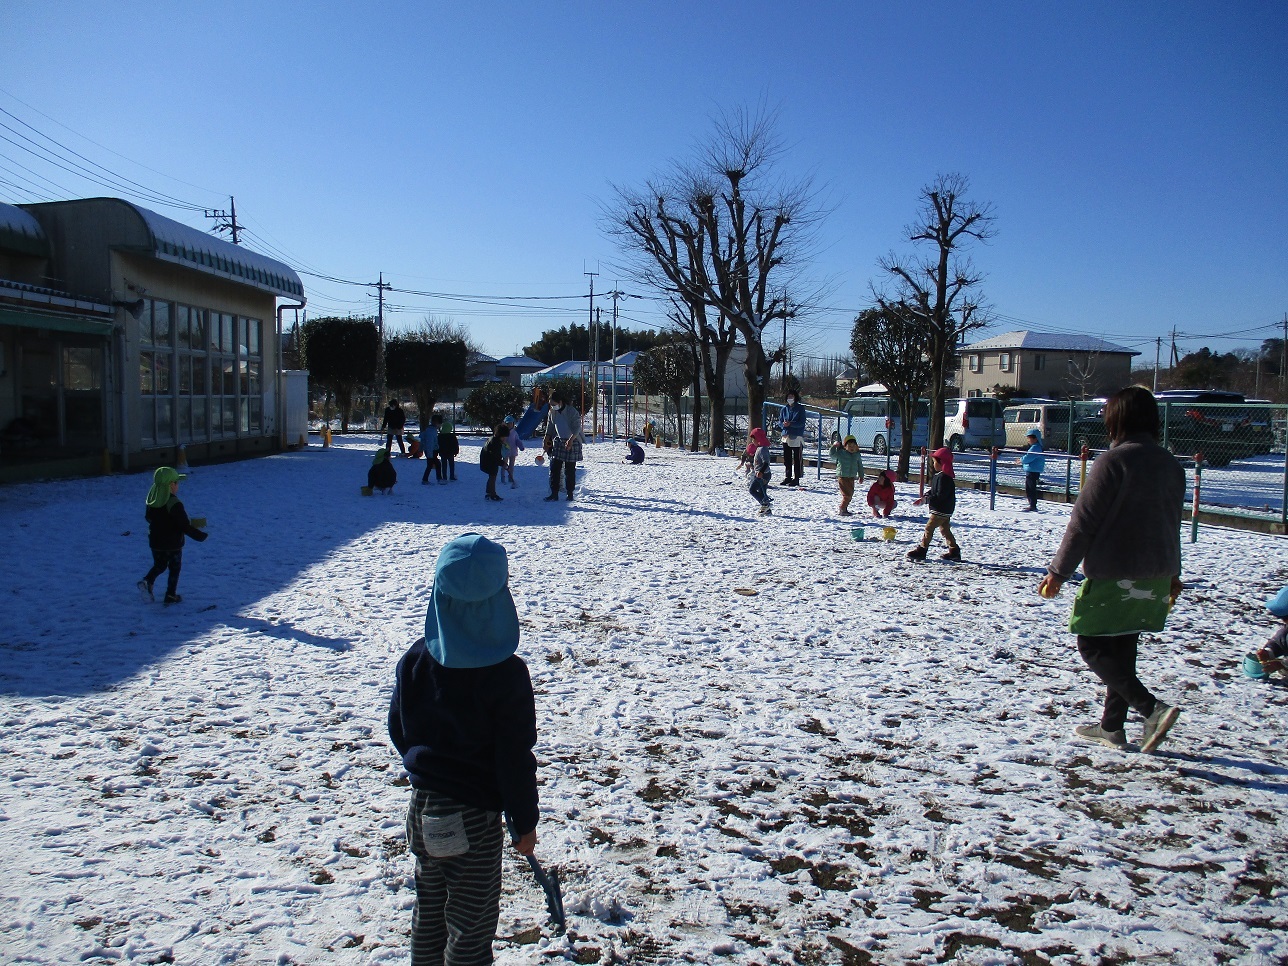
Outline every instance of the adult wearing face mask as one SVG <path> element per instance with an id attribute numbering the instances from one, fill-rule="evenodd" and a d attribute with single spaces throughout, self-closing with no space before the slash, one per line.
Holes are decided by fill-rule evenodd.
<path id="1" fill-rule="evenodd" d="M 566 400 L 562 392 L 556 391 L 551 394 L 549 412 L 543 446 L 550 459 L 550 495 L 544 499 L 548 502 L 557 501 L 562 473 L 566 492 L 566 499 L 571 502 L 574 497 L 576 463 L 582 459 L 582 414 Z"/>
<path id="2" fill-rule="evenodd" d="M 784 486 L 799 486 L 803 475 L 803 448 L 806 423 L 806 411 L 800 403 L 798 393 L 790 390 L 786 396 L 786 405 L 781 409 L 780 418 L 783 461 L 785 471 Z"/>

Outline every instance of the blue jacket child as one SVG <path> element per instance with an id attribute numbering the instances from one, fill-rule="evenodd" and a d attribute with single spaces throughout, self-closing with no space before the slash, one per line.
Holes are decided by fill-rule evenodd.
<path id="1" fill-rule="evenodd" d="M 500 813 L 508 814 L 517 851 L 527 856 L 534 852 L 538 817 L 536 762 L 532 752 L 536 739 L 534 696 L 526 663 L 516 655 L 520 624 L 508 586 L 508 560 L 505 548 L 478 534 L 466 534 L 448 543 L 439 554 L 423 636 L 399 660 L 388 719 L 389 734 L 401 757 L 413 790 L 406 824 L 409 849 L 415 855 L 417 896 L 411 940 L 418 961 L 442 962 L 449 930 L 459 961 L 488 961 L 498 920 L 503 836 Z"/>
<path id="2" fill-rule="evenodd" d="M 1040 429 L 1034 428 L 1028 432 L 1027 437 L 1031 444 L 1027 452 L 1021 457 L 1020 464 L 1026 473 L 1025 484 L 1025 492 L 1028 503 L 1027 511 L 1036 511 L 1041 473 L 1045 470 L 1046 459 L 1043 455 L 1043 443 Z"/>

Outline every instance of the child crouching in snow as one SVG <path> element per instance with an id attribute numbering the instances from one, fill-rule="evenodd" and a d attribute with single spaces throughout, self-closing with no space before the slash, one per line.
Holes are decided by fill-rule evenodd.
<path id="1" fill-rule="evenodd" d="M 768 496 L 767 490 L 771 476 L 771 457 L 768 438 L 763 429 L 756 427 L 751 434 L 752 438 L 757 444 L 752 463 L 752 477 L 748 490 L 760 505 L 760 515 L 772 515 L 771 505 L 772 501 Z"/>
<path id="2" fill-rule="evenodd" d="M 884 470 L 879 473 L 875 482 L 869 489 L 867 496 L 867 503 L 871 507 L 873 516 L 888 519 L 897 504 L 894 483 L 896 475 L 893 470 Z"/>
<path id="3" fill-rule="evenodd" d="M 955 508 L 955 482 L 952 464 L 952 451 L 944 446 L 932 453 L 932 461 L 935 472 L 930 489 L 925 496 L 914 501 L 914 505 L 926 505 L 930 512 L 920 544 L 906 555 L 912 560 L 924 560 L 936 529 L 942 533 L 949 549 L 940 559 L 952 561 L 961 561 L 960 549 L 950 527 L 950 520 Z"/>
<path id="4" fill-rule="evenodd" d="M 1261 649 L 1245 658 L 1245 672 L 1251 677 L 1262 679 L 1276 672 L 1288 674 L 1288 587 L 1284 587 L 1265 604 L 1270 613 L 1281 620 L 1280 626 Z"/>
<path id="5" fill-rule="evenodd" d="M 406 824 L 408 847 L 416 859 L 416 899 L 412 917 L 411 963 L 490 963 L 499 914 L 503 843 L 502 812 L 508 816 L 517 852 L 531 857 L 537 841 L 538 801 L 534 747 L 536 740 L 534 696 L 527 665 L 516 654 L 520 626 L 509 587 L 506 549 L 478 534 L 466 534 L 446 544 L 438 558 L 424 634 L 399 661 L 388 719 L 389 733 L 406 769 L 413 790 Z"/>

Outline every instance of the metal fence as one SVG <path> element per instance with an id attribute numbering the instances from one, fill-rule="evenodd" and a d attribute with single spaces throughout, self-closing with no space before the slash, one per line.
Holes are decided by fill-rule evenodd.
<path id="1" fill-rule="evenodd" d="M 1198 483 L 1200 514 L 1219 522 L 1288 526 L 1288 453 L 1284 442 L 1288 428 L 1288 405 L 1258 403 L 1204 404 L 1160 401 L 1161 440 L 1179 459 L 1187 474 L 1187 492 L 1193 494 Z M 1045 422 L 1046 469 L 1041 478 L 1044 493 L 1070 502 L 1077 497 L 1082 479 L 1082 446 L 1087 446 L 1087 467 L 1109 443 L 1103 421 L 1103 402 L 1070 402 L 1053 407 L 1063 415 Z M 998 487 L 1002 492 L 1023 490 L 1024 472 L 1017 463 L 1026 445 L 1001 446 L 995 457 L 990 450 L 969 450 L 955 454 L 954 466 L 959 486 Z M 807 406 L 806 460 L 815 463 L 817 477 L 822 477 L 832 438 L 841 439 L 849 432 L 850 416 L 836 410 Z M 894 469 L 898 462 L 897 451 L 863 454 L 866 468 Z M 777 420 L 782 403 L 765 402 L 762 420 L 778 450 Z M 915 451 L 909 469 L 911 478 L 917 479 L 922 471 L 922 453 Z M 1023 440 L 1027 424 L 1008 424 L 1008 434 Z"/>

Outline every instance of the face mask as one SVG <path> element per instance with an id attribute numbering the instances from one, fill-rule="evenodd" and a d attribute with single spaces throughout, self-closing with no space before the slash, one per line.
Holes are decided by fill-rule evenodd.
<path id="1" fill-rule="evenodd" d="M 788 396 L 786 401 L 788 406 L 793 406 L 797 403 L 796 397 Z"/>
<path id="2" fill-rule="evenodd" d="M 564 403 L 558 403 L 554 405 L 555 412 L 561 412 L 564 407 Z"/>

